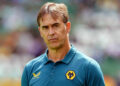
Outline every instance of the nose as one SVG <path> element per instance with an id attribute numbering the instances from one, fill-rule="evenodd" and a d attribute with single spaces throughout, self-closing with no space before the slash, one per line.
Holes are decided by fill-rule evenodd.
<path id="1" fill-rule="evenodd" d="M 53 28 L 50 28 L 49 31 L 49 35 L 54 35 L 55 32 Z"/>

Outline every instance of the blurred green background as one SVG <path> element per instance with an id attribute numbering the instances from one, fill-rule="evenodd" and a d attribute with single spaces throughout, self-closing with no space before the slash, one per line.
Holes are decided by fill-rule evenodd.
<path id="1" fill-rule="evenodd" d="M 70 40 L 72 44 L 76 47 L 82 52 L 99 62 L 100 65 L 104 74 L 104 78 L 105 80 L 106 86 L 120 86 L 120 0 L 0 0 L 0 86 L 20 86 L 20 81 L 23 69 L 26 63 L 30 60 L 40 55 L 45 51 L 46 47 L 46 46 L 40 36 L 38 30 L 37 22 L 36 20 L 38 12 L 41 6 L 42 5 L 47 2 L 61 2 L 65 3 L 68 7 L 70 18 L 72 25 L 70 36 Z"/>

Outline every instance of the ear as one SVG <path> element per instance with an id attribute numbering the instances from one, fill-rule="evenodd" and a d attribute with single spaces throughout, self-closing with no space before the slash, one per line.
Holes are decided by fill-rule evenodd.
<path id="1" fill-rule="evenodd" d="M 71 23 L 69 21 L 66 23 L 66 27 L 68 34 L 70 31 L 71 27 Z"/>
<path id="2" fill-rule="evenodd" d="M 38 29 L 41 37 L 42 37 L 42 35 L 41 30 L 39 25 Z"/>

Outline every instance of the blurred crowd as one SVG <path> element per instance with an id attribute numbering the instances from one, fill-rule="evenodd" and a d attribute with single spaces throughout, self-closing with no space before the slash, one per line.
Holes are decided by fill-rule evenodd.
<path id="1" fill-rule="evenodd" d="M 0 86 L 20 86 L 20 80 L 23 69 L 26 63 L 30 60 L 42 54 L 45 50 L 46 49 L 46 45 L 44 44 L 43 40 L 40 36 L 38 29 L 37 22 L 36 23 L 37 14 L 42 4 L 48 1 L 61 2 L 65 3 L 68 7 L 69 12 L 70 16 L 70 21 L 72 22 L 72 26 L 70 36 L 70 40 L 72 44 L 76 47 L 82 52 L 86 54 L 92 58 L 96 59 L 100 64 L 104 74 L 106 85 L 107 86 L 120 86 L 120 47 L 119 49 L 120 43 L 120 38 L 119 40 L 120 34 L 120 0 L 1 0 L 0 3 L 0 69 Z"/>

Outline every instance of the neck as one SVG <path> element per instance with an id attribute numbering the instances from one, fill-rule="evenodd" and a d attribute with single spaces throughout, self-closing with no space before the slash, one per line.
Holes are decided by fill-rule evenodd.
<path id="1" fill-rule="evenodd" d="M 48 58 L 52 60 L 54 62 L 60 61 L 60 60 L 64 59 L 65 55 L 67 54 L 71 47 L 69 43 L 67 44 L 62 46 L 61 48 L 57 49 L 50 49 L 49 47 L 48 52 L 49 50 L 48 54 Z"/>

